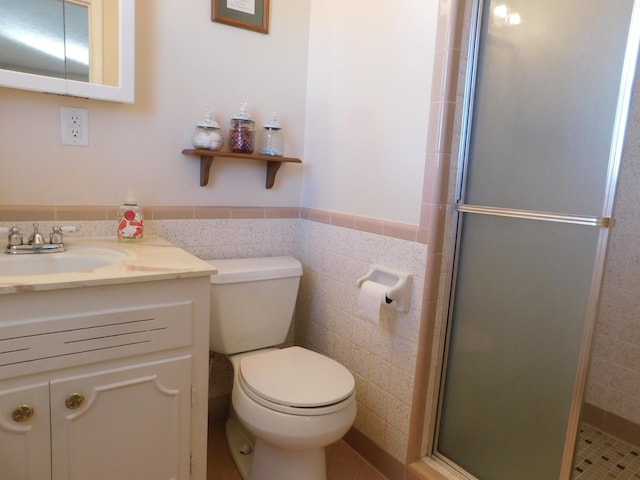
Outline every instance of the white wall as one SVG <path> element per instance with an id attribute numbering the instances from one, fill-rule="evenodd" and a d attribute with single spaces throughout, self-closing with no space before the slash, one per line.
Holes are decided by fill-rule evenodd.
<path id="1" fill-rule="evenodd" d="M 299 206 L 302 167 L 288 165 L 281 167 L 273 190 L 265 190 L 265 168 L 263 163 L 245 161 L 233 166 L 230 160 L 216 162 L 211 172 L 212 180 L 207 188 L 199 188 L 199 160 L 181 155 L 181 149 L 191 148 L 190 140 L 195 124 L 202 120 L 208 106 L 226 132 L 230 117 L 237 113 L 240 101 L 245 101 L 260 127 L 276 109 L 287 135 L 286 156 L 301 157 L 303 145 L 309 11 L 309 0 L 272 0 L 270 34 L 266 35 L 211 22 L 211 0 L 176 1 L 172 0 L 136 0 L 136 101 L 134 106 L 0 88 L 0 204 L 117 205 L 123 200 L 128 185 L 134 187 L 139 201 L 147 205 L 222 205 Z M 89 108 L 89 147 L 74 147 L 60 145 L 60 109 L 63 104 Z"/>
<path id="2" fill-rule="evenodd" d="M 412 224 L 419 223 L 426 141 L 427 116 L 438 1 L 403 0 L 399 2 L 316 0 L 271 0 L 270 33 L 266 35 L 211 22 L 211 1 L 137 0 L 136 103 L 128 105 L 0 88 L 0 205 L 118 205 L 132 186 L 141 205 L 303 206 Z M 246 101 L 259 126 L 277 109 L 286 134 L 285 155 L 302 158 L 303 165 L 284 165 L 277 176 L 275 189 L 265 190 L 265 165 L 250 161 L 215 161 L 209 186 L 199 187 L 199 160 L 182 155 L 180 150 L 190 147 L 191 132 L 209 106 L 224 129 L 242 101 Z M 60 106 L 77 106 L 89 109 L 89 147 L 62 146 L 60 139 Z"/>
<path id="3" fill-rule="evenodd" d="M 303 187 L 302 206 L 414 224 L 418 224 L 425 160 L 428 104 L 430 97 L 438 1 L 404 0 L 397 2 L 359 0 L 346 2 L 339 0 L 312 0 L 311 16 L 306 127 L 304 154 L 306 176 Z"/>

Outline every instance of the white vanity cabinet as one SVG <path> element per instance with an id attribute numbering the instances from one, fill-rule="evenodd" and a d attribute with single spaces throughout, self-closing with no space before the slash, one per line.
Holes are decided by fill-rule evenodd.
<path id="1" fill-rule="evenodd" d="M 206 480 L 209 293 L 209 275 L 185 278 L 18 293 L 0 296 L 0 480 Z"/>
<path id="2" fill-rule="evenodd" d="M 184 356 L 131 367 L 54 380 L 50 384 L 52 451 L 52 479 L 168 479 L 189 478 L 190 460 L 189 438 L 190 406 L 190 357 Z"/>
<path id="3" fill-rule="evenodd" d="M 39 383 L 3 390 L 0 386 L 0 478 L 7 479 L 39 479 L 50 478 L 50 456 L 45 454 L 50 451 L 50 425 L 49 392 L 48 383 Z"/>

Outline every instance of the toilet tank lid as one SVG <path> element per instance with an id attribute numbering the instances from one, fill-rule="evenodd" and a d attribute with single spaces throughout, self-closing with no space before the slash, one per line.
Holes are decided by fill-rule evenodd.
<path id="1" fill-rule="evenodd" d="M 298 277 L 302 275 L 302 266 L 299 260 L 288 256 L 281 256 L 277 257 L 269 257 L 234 259 L 224 259 L 207 261 L 208 263 L 216 267 L 218 271 L 216 275 L 211 275 L 211 283 L 216 284 L 222 284 L 235 283 L 259 280 L 274 279 L 292 277 Z"/>

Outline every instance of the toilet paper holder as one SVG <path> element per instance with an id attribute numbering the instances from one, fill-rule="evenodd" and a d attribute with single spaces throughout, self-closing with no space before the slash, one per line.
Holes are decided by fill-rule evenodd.
<path id="1" fill-rule="evenodd" d="M 387 291 L 385 300 L 387 304 L 394 303 L 397 310 L 403 312 L 408 312 L 410 303 L 411 285 L 411 274 L 407 272 L 382 265 L 376 264 L 372 264 L 365 275 L 357 280 L 357 285 L 359 289 L 365 281 L 371 281 L 388 286 L 389 290 Z"/>

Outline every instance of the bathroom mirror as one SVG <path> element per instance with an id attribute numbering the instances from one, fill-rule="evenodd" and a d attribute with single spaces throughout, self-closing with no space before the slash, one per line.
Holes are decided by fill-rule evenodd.
<path id="1" fill-rule="evenodd" d="M 135 0 L 0 0 L 0 86 L 43 92 L 126 103 L 134 103 Z"/>

